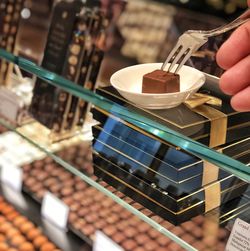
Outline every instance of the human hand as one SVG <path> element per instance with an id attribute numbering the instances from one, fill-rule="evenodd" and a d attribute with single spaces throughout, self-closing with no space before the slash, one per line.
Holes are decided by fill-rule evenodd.
<path id="1" fill-rule="evenodd" d="M 240 111 L 250 111 L 250 21 L 249 21 L 238 28 L 230 37 L 221 47 L 217 53 L 216 58 L 217 62 L 222 68 L 226 70 L 224 74 L 220 77 L 220 89 L 227 94 L 232 95 L 231 104 L 234 109 Z M 248 5 L 250 8 L 250 0 L 248 0 Z"/>

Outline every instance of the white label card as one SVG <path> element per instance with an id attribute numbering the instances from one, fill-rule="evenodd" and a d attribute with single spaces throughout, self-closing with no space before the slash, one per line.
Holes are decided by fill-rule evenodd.
<path id="1" fill-rule="evenodd" d="M 93 247 L 93 251 L 102 251 L 106 250 L 109 251 L 124 251 L 124 249 L 122 248 L 112 240 L 108 237 L 102 232 L 100 231 L 96 231 L 94 244 Z"/>
<path id="2" fill-rule="evenodd" d="M 11 187 L 17 191 L 21 192 L 22 188 L 22 184 L 23 172 L 21 168 L 12 164 L 8 164 L 6 161 L 5 163 L 1 165 L 1 181 L 7 185 L 11 186 Z"/>
<path id="3" fill-rule="evenodd" d="M 20 106 L 18 102 L 17 103 L 18 96 L 17 98 L 15 94 L 15 99 L 14 99 L 8 96 L 10 93 L 10 91 L 6 89 L 7 90 L 0 90 L 0 114 L 12 121 L 16 121 L 17 115 L 20 108 Z"/>
<path id="4" fill-rule="evenodd" d="M 225 251 L 250 251 L 250 224 L 238 218 L 237 218 L 235 222 L 228 241 L 227 244 Z"/>
<path id="5" fill-rule="evenodd" d="M 67 224 L 69 212 L 69 207 L 63 202 L 55 196 L 49 192 L 47 192 L 44 197 L 42 203 L 41 213 L 43 217 L 49 221 L 56 226 L 62 229 L 66 230 L 67 228 Z"/>

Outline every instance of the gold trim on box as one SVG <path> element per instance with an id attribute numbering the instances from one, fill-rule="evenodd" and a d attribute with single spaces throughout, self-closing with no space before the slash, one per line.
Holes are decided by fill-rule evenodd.
<path id="1" fill-rule="evenodd" d="M 108 117 L 110 117 L 117 121 L 118 121 L 127 126 L 149 137 L 153 139 L 157 140 L 161 143 L 165 144 L 165 145 L 173 147 L 177 150 L 180 148 L 173 145 L 172 145 L 166 141 L 164 141 L 160 138 L 158 138 L 153 135 L 146 132 L 141 129 L 137 128 L 136 126 L 132 125 L 125 121 L 121 119 L 110 113 L 109 113 L 98 107 L 95 107 L 96 110 L 102 113 Z M 228 131 L 235 129 L 241 128 L 245 126 L 250 126 L 250 122 L 246 122 L 239 125 L 235 126 L 234 126 L 227 128 L 227 132 Z M 209 134 L 203 134 L 205 135 L 198 136 L 193 138 L 193 140 L 199 140 L 204 138 L 209 137 Z M 249 139 L 250 137 L 246 138 Z M 236 145 L 238 143 L 237 141 Z"/>
<path id="2" fill-rule="evenodd" d="M 180 168 L 176 168 L 170 164 L 166 163 L 165 161 L 161 160 L 137 147 L 128 143 L 125 141 L 116 137 L 117 136 L 112 135 L 106 131 L 101 127 L 99 125 L 95 125 L 94 128 L 95 128 L 101 132 L 103 132 L 108 135 L 132 147 L 137 149 L 143 153 L 144 153 L 147 155 L 149 155 L 158 160 L 167 164 L 177 171 L 181 171 L 191 167 L 192 166 L 206 161 L 200 160 L 198 161 Z M 250 138 L 247 138 L 236 143 L 220 148 L 217 149 L 217 151 L 222 152 L 226 149 L 232 147 L 245 141 L 250 140 Z M 232 158 L 240 157 L 250 153 L 250 149 L 236 155 L 232 156 Z M 209 184 L 206 182 L 204 182 L 204 185 Z M 103 143 L 103 142 L 96 138 L 96 140 L 97 140 Z M 121 154 L 125 155 L 124 153 L 119 151 Z M 199 175 L 194 175 L 196 176 L 191 176 L 194 177 Z M 108 145 L 110 148 L 112 147 Z M 107 145 L 106 143 L 103 144 Z M 140 162 L 139 162 L 140 164 L 142 163 Z M 175 149 L 178 150 L 180 149 Z M 132 160 L 134 160 L 133 158 Z M 142 165 L 144 165 L 143 163 Z M 209 169 L 209 166 L 208 167 Z"/>
<path id="3" fill-rule="evenodd" d="M 238 158 L 243 156 L 249 153 L 250 153 L 250 149 L 247 150 L 236 155 L 234 156 Z M 249 164 L 250 163 L 246 164 L 249 165 Z"/>
<path id="4" fill-rule="evenodd" d="M 191 196 L 195 195 L 195 194 L 200 192 L 204 192 L 205 188 L 203 187 L 198 190 L 194 192 L 187 195 L 186 196 L 179 199 L 176 199 L 172 197 L 168 194 L 167 196 L 176 201 L 177 202 L 179 202 L 186 199 Z M 229 191 L 237 188 L 246 183 L 242 181 L 242 182 L 238 184 L 228 188 L 222 191 L 221 190 L 221 195 L 222 194 Z M 122 169 L 114 163 L 108 160 L 99 154 L 100 153 L 94 152 L 95 156 L 96 155 L 107 162 L 111 164 L 119 169 Z M 219 181 L 217 181 L 210 185 L 210 186 L 212 185 L 219 184 L 219 185 L 225 180 L 235 175 L 231 175 L 227 177 L 222 179 Z M 110 173 L 106 171 L 105 171 L 105 173 Z M 117 178 L 117 179 L 121 180 L 118 178 Z M 203 200 L 202 200 L 203 202 L 205 201 Z M 95 165 L 97 166 L 96 163 Z M 143 179 L 142 181 L 144 182 Z"/>
<path id="5" fill-rule="evenodd" d="M 199 204 L 203 204 L 204 202 L 203 200 L 189 207 L 177 212 L 175 212 L 166 207 L 145 194 L 139 190 L 138 190 L 129 184 L 128 184 L 122 180 L 111 174 L 99 166 L 95 164 L 94 165 L 95 167 L 101 170 L 108 175 L 114 179 L 118 181 L 124 185 L 128 187 L 132 190 L 135 191 L 144 197 L 161 207 L 175 215 L 177 215 L 182 214 L 182 213 L 191 209 L 199 205 Z"/>
<path id="6" fill-rule="evenodd" d="M 148 133 L 141 129 L 123 120 L 110 113 L 109 113 L 102 109 L 98 107 L 95 107 L 95 111 L 96 110 L 102 113 L 107 116 L 108 119 L 110 117 L 119 122 L 120 122 L 125 125 L 145 135 L 160 142 L 164 144 L 172 147 L 177 148 L 176 146 L 172 145 L 171 144 L 167 142 L 162 140 L 161 138 L 157 138 L 157 137 L 153 135 Z"/>
<path id="7" fill-rule="evenodd" d="M 212 107 L 205 105 L 204 105 L 191 109 L 195 112 L 209 119 L 210 121 L 210 131 L 209 146 L 212 147 L 222 145 L 226 142 L 227 128 L 227 115 L 223 113 Z"/>
<path id="8" fill-rule="evenodd" d="M 246 211 L 250 209 L 249 208 L 248 206 L 246 209 L 241 211 L 236 214 L 232 215 L 231 217 L 227 218 L 223 221 L 220 222 L 220 224 L 222 224 L 232 219 Z"/>
<path id="9" fill-rule="evenodd" d="M 173 182 L 174 183 L 178 185 L 198 176 L 201 176 L 201 174 L 196 175 L 183 180 L 179 182 L 174 181 L 166 176 L 162 175 L 162 174 L 157 172 L 153 169 L 152 169 L 138 161 L 133 159 L 133 158 L 118 150 L 109 145 L 98 139 L 95 140 L 100 143 L 106 147 L 125 157 L 134 162 L 153 172 L 160 175 L 161 176 L 166 179 Z M 217 181 L 219 182 L 225 180 L 225 179 L 234 176 L 232 175 L 228 176 L 220 180 L 218 180 L 218 176 L 217 174 L 217 179 L 213 182 Z M 204 184 L 202 184 L 202 187 L 212 182 L 211 180 L 211 182 Z M 112 162 L 113 164 L 117 166 L 116 164 Z M 209 164 L 208 161 L 207 163 Z M 103 159 L 105 159 L 104 157 Z"/>
<path id="10" fill-rule="evenodd" d="M 108 135 L 112 136 L 113 138 L 117 138 L 116 139 L 126 143 L 126 144 L 130 145 L 135 148 L 139 149 L 140 151 L 157 159 L 165 163 L 167 162 L 161 160 L 160 159 L 155 157 L 152 155 L 148 153 L 147 153 L 141 149 L 140 149 L 137 147 L 128 143 L 125 141 L 120 139 L 104 130 L 105 129 L 97 125 L 96 125 L 93 127 L 101 131 L 102 131 Z M 176 168 L 170 164 L 167 163 L 169 165 L 174 169 L 178 171 L 180 171 L 190 167 L 194 165 L 198 164 L 203 161 L 202 160 L 198 160 L 200 161 L 197 161 L 193 163 L 177 169 L 178 168 Z M 176 149 L 178 151 L 182 150 L 180 149 L 182 148 L 176 147 L 170 146 Z M 160 140 L 159 139 L 159 142 L 162 143 L 164 142 L 160 142 Z M 158 140 L 157 138 L 156 140 Z"/>
<path id="11" fill-rule="evenodd" d="M 98 139 L 95 140 L 98 142 L 99 142 L 108 148 L 123 156 L 128 159 L 143 167 L 147 170 L 149 170 L 154 173 L 157 174 L 165 179 L 169 180 L 171 182 L 175 183 L 177 185 L 183 183 L 196 177 L 201 176 L 201 174 L 198 174 L 191 177 L 185 179 L 181 181 L 177 182 L 168 177 L 163 175 L 164 174 L 159 173 L 153 169 L 142 163 L 136 160 L 124 153 L 116 149 L 109 145 Z"/>
<path id="12" fill-rule="evenodd" d="M 177 212 L 175 212 L 164 206 L 150 197 L 145 194 L 139 190 L 138 190 L 134 187 L 129 184 L 128 184 L 116 176 L 115 176 L 102 168 L 99 165 L 95 164 L 94 165 L 95 167 L 101 170 L 106 174 L 126 186 L 142 195 L 144 197 L 161 207 L 175 215 L 178 215 L 183 213 L 199 205 L 204 203 L 206 201 L 202 200 L 198 203 L 191 205 L 193 206 L 188 207 Z M 235 189 L 235 187 L 231 188 L 229 189 Z M 237 184 L 236 188 L 239 187 Z M 109 162 L 108 159 L 107 162 Z"/>
<path id="13" fill-rule="evenodd" d="M 246 203 L 238 207 L 233 209 L 225 214 L 221 215 L 220 218 L 221 219 L 227 216 L 228 215 L 229 215 L 236 211 L 240 210 L 240 209 L 245 207 L 249 204 L 250 206 L 250 202 L 246 202 Z"/>
<path id="14" fill-rule="evenodd" d="M 243 123 L 242 123 L 238 125 L 230 126 L 232 127 L 227 128 L 227 132 L 235 129 L 246 128 L 244 127 L 250 126 L 250 121 L 247 122 Z M 192 138 L 195 140 L 199 140 L 204 138 L 209 137 L 209 134 L 203 134 L 203 135 Z M 248 136 L 247 140 L 249 138 Z"/>

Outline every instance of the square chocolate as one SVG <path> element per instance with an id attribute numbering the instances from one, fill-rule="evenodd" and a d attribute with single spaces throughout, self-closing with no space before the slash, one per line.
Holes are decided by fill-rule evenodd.
<path id="1" fill-rule="evenodd" d="M 143 76 L 142 93 L 166 93 L 179 92 L 180 90 L 180 76 L 177 74 L 160 70 L 155 70 L 155 71 L 148 73 Z"/>

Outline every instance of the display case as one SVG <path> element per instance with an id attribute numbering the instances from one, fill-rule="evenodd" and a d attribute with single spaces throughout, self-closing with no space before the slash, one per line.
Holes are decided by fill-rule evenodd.
<path id="1" fill-rule="evenodd" d="M 54 238 L 49 231 L 45 232 L 55 244 L 54 249 L 59 248 L 63 250 L 89 250 L 97 241 L 98 232 L 102 232 L 123 250 L 133 251 L 148 250 L 223 250 L 232 242 L 230 234 L 235 234 L 235 222 L 241 220 L 247 226 L 250 222 L 250 174 L 249 170 L 250 156 L 249 113 L 236 113 L 229 107 L 228 98 L 217 92 L 212 94 L 220 96 L 223 105 L 219 108 L 228 118 L 225 141 L 210 146 L 209 140 L 212 132 L 210 120 L 183 106 L 174 108 L 169 111 L 151 111 L 139 108 L 123 99 L 112 87 L 100 87 L 105 84 L 107 62 L 112 63 L 114 51 L 103 57 L 103 64 L 98 75 L 93 76 L 99 87 L 95 92 L 87 85 L 82 85 L 62 73 L 69 65 L 61 66 L 57 74 L 43 64 L 42 67 L 21 56 L 0 49 L 0 58 L 20 68 L 23 75 L 30 77 L 35 85 L 33 100 L 30 105 L 20 107 L 14 100 L 10 101 L 12 96 L 3 94 L 0 112 L 6 103 L 13 113 L 1 112 L 0 122 L 1 126 L 0 143 L 0 166 L 19 166 L 23 174 L 22 196 L 29 201 L 30 208 L 34 208 L 36 216 L 17 205 L 3 191 L 2 195 L 30 220 L 42 227 L 39 209 L 47 192 L 51 193 L 68 206 L 70 211 L 67 226 L 67 234 Z M 17 121 L 17 116 L 22 108 L 34 115 L 27 120 Z M 73 118 L 68 111 L 60 110 L 63 96 L 71 105 Z M 54 125 L 62 125 L 59 119 L 74 120 L 74 126 L 62 127 Z M 49 99 L 43 98 L 39 101 L 41 88 L 44 95 L 49 93 Z M 24 97 L 13 88 L 7 89 L 19 97 Z M 208 79 L 203 90 L 212 83 Z M 66 246 L 60 242 L 64 239 L 68 241 Z M 15 85 L 23 84 L 19 80 L 15 80 Z M 130 64 L 132 59 L 126 59 L 126 64 Z M 33 240 L 27 237 L 29 242 L 34 244 Z M 42 250 L 39 245 L 34 250 Z M 82 110 L 80 104 L 86 104 Z M 239 240 L 232 245 L 239 245 Z M 164 7 L 172 10 L 172 6 Z M 92 63 L 87 65 L 92 69 Z M 0 203 L 5 203 L 1 197 Z"/>

